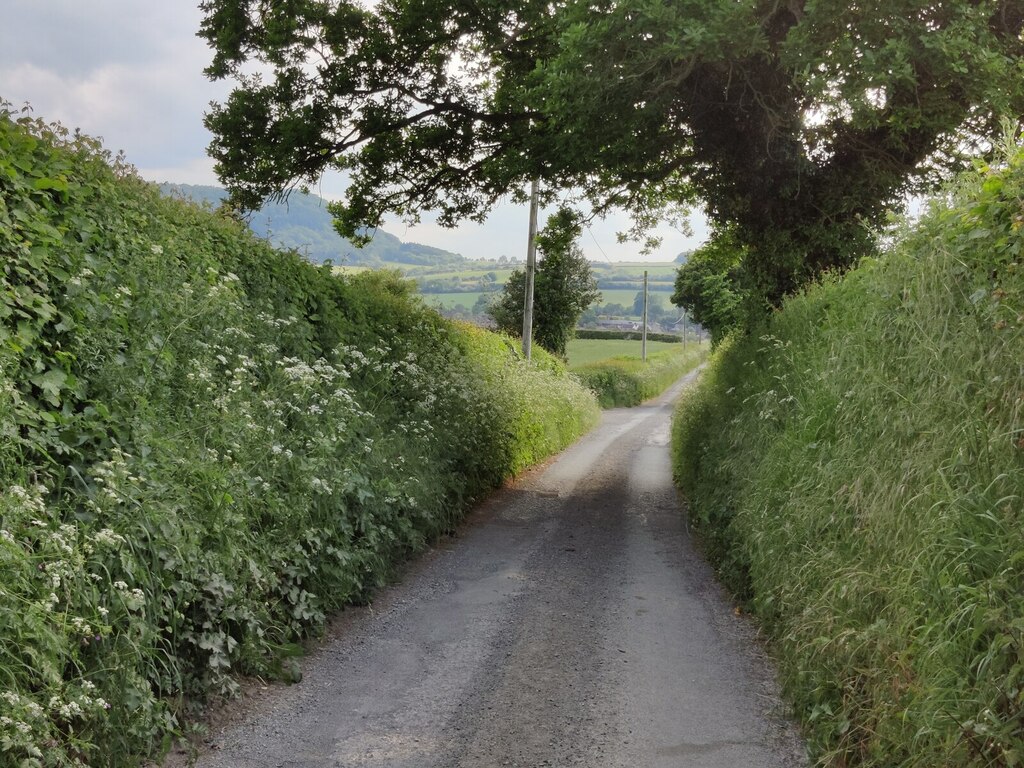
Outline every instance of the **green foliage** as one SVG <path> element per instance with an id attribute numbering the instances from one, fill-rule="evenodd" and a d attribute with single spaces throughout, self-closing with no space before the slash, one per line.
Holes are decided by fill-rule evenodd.
<path id="1" fill-rule="evenodd" d="M 720 342 L 730 330 L 739 326 L 742 321 L 747 292 L 739 284 L 741 277 L 740 265 L 745 251 L 731 232 L 717 234 L 709 243 L 693 252 L 688 259 L 678 270 L 672 302 L 688 310 L 693 320 L 709 331 L 714 342 Z"/>
<path id="2" fill-rule="evenodd" d="M 541 179 L 545 204 L 574 189 L 591 210 L 627 207 L 635 217 L 637 237 L 666 214 L 701 200 L 717 230 L 731 229 L 746 248 L 744 285 L 772 303 L 829 270 L 847 268 L 875 246 L 866 224 L 878 224 L 909 188 L 929 185 L 997 135 L 1000 116 L 1016 117 L 1024 109 L 1023 0 L 891 0 L 796 2 L 713 0 L 678 3 L 625 0 L 592 3 L 507 0 L 472 5 L 448 0 L 386 0 L 369 8 L 357 1 L 294 0 L 269 7 L 259 0 L 206 0 L 202 34 L 215 50 L 209 76 L 236 80 L 236 90 L 207 116 L 219 172 L 238 201 L 253 208 L 295 182 L 315 182 L 325 169 L 345 169 L 353 179 L 345 200 L 333 207 L 345 235 L 379 225 L 388 211 L 414 218 L 423 210 L 438 210 L 442 225 L 480 218 L 510 192 L 520 201 L 527 181 Z"/>
<path id="3" fill-rule="evenodd" d="M 538 344 L 557 356 L 565 358 L 566 346 L 583 311 L 600 296 L 592 270 L 576 243 L 582 230 L 579 222 L 570 211 L 563 209 L 550 217 L 545 227 L 537 236 L 537 246 L 543 257 L 537 265 L 534 284 L 533 310 L 533 335 Z M 509 278 L 502 291 L 487 309 L 499 329 L 511 335 L 522 334 L 526 272 L 517 269 Z"/>
<path id="4" fill-rule="evenodd" d="M 584 385 L 594 391 L 602 408 L 625 407 L 635 406 L 659 394 L 685 374 L 697 367 L 706 357 L 706 349 L 702 346 L 692 345 L 687 349 L 680 345 L 675 349 L 648 354 L 646 363 L 637 356 L 621 356 L 572 367 L 572 371 Z"/>
<path id="5" fill-rule="evenodd" d="M 544 354 L 525 365 L 508 339 L 446 322 L 425 306 L 396 274 L 371 272 L 345 279 L 258 240 L 235 222 L 165 196 L 116 165 L 90 140 L 4 113 L 0 115 L 0 246 L 5 254 L 0 295 L 0 751 L 5 766 L 133 766 L 162 751 L 204 699 L 233 693 L 239 673 L 292 679 L 302 640 L 321 631 L 326 614 L 369 595 L 402 556 L 454 525 L 468 503 L 511 474 L 571 442 L 598 418 L 594 398 Z"/>
<path id="6" fill-rule="evenodd" d="M 734 336 L 720 346 L 697 387 L 684 397 L 674 423 L 674 460 L 678 479 L 690 501 L 690 514 L 725 579 L 761 618 L 780 656 L 784 685 L 822 765 L 924 768 L 939 765 L 1010 767 L 1022 765 L 1024 702 L 1024 527 L 1020 518 L 1024 503 L 1024 230 L 1024 150 L 1012 148 L 1005 166 L 979 166 L 911 231 L 900 234 L 887 256 L 793 298 L 758 333 Z"/>
<path id="7" fill-rule="evenodd" d="M 500 448 L 500 462 L 507 474 L 514 474 L 560 450 L 597 423 L 599 411 L 592 393 L 570 376 L 562 362 L 541 349 L 534 348 L 530 364 L 522 360 L 519 344 L 509 337 L 485 331 L 471 324 L 459 324 L 467 359 L 474 361 L 471 384 L 486 392 L 495 402 L 490 407 L 503 418 L 489 427 L 488 437 Z M 501 482 L 502 477 L 494 477 L 493 483 Z M 487 446 L 493 452 L 495 447 Z"/>

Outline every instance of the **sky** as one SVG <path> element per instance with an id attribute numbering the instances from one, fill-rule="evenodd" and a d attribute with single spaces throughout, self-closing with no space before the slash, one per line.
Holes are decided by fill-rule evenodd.
<path id="1" fill-rule="evenodd" d="M 4 0 L 3 24 L 0 28 L 0 98 L 18 107 L 29 103 L 35 115 L 102 138 L 107 149 L 116 152 L 122 149 L 143 178 L 153 181 L 192 184 L 219 184 L 206 150 L 211 136 L 201 122 L 210 102 L 225 99 L 231 84 L 210 82 L 202 73 L 212 56 L 204 41 L 196 36 L 202 17 L 197 0 Z M 394 219 L 384 228 L 400 238 L 450 250 L 472 258 L 525 257 L 528 220 L 527 206 L 499 205 L 483 225 L 467 223 L 454 230 L 441 228 L 426 214 L 421 224 L 411 228 Z M 694 232 L 690 237 L 665 226 L 653 233 L 663 238 L 662 246 L 649 256 L 640 256 L 638 244 L 617 244 L 616 232 L 627 227 L 626 217 L 619 215 L 591 224 L 579 244 L 590 260 L 642 260 L 671 261 L 681 252 L 698 246 L 707 236 L 705 222 L 697 216 L 692 223 Z M 344 188 L 342 178 L 327 176 L 314 191 L 331 200 L 340 196 Z"/>

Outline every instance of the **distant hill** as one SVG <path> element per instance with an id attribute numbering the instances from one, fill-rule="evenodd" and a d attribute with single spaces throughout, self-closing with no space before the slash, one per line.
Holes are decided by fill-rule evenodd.
<path id="1" fill-rule="evenodd" d="M 270 203 L 249 217 L 249 225 L 253 232 L 278 246 L 297 250 L 313 262 L 322 263 L 328 260 L 335 264 L 374 266 L 387 262 L 415 265 L 460 265 L 466 260 L 461 255 L 418 243 L 404 242 L 397 237 L 382 230 L 377 230 L 371 242 L 363 248 L 358 248 L 335 232 L 326 201 L 314 194 L 293 192 L 284 203 Z M 189 198 L 198 203 L 216 207 L 226 196 L 226 190 L 213 186 L 175 184 L 165 183 L 158 186 L 165 195 Z"/>

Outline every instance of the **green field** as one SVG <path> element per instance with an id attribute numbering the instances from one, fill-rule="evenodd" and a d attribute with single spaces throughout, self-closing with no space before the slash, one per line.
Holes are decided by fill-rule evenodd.
<path id="1" fill-rule="evenodd" d="M 431 271 L 438 268 L 416 268 L 403 270 L 407 275 L 423 280 L 441 280 L 457 278 L 467 287 L 477 287 L 479 278 L 488 272 L 495 272 L 500 286 L 512 272 L 508 269 L 498 269 L 496 264 L 486 263 L 482 265 L 473 265 L 461 270 Z M 595 265 L 594 272 L 598 278 L 619 280 L 642 279 L 642 270 L 647 267 L 652 277 L 676 274 L 677 265 L 650 265 L 615 264 L 611 265 Z M 422 291 L 422 297 L 428 305 L 450 310 L 459 305 L 471 310 L 483 291 Z M 627 308 L 631 307 L 641 286 L 639 282 L 636 288 L 601 289 L 602 297 L 594 308 L 607 304 L 619 304 Z M 670 307 L 671 287 L 664 283 L 650 285 L 651 300 L 665 307 Z"/>
<path id="2" fill-rule="evenodd" d="M 638 358 L 641 356 L 641 341 L 614 339 L 572 339 L 568 345 L 568 361 L 571 368 L 620 356 L 630 356 Z M 666 351 L 682 350 L 683 346 L 679 343 L 649 341 L 647 345 L 648 354 Z M 687 348 L 694 346 L 691 342 Z"/>
<path id="3" fill-rule="evenodd" d="M 438 268 L 426 268 L 418 267 L 409 269 L 407 264 L 405 271 L 410 277 L 434 280 L 456 278 L 466 281 L 479 280 L 482 276 L 493 272 L 496 277 L 496 282 L 503 284 L 511 276 L 513 269 L 500 268 L 496 265 L 477 267 L 468 267 L 461 269 L 442 269 L 433 271 Z"/>
<path id="4" fill-rule="evenodd" d="M 370 267 L 358 265 L 345 265 L 343 266 L 332 266 L 331 269 L 332 273 L 336 275 L 353 275 L 373 269 Z"/>
<path id="5" fill-rule="evenodd" d="M 425 302 L 430 306 L 440 307 L 444 309 L 451 309 L 458 305 L 463 305 L 467 309 L 471 309 L 483 292 L 475 292 L 428 293 L 421 294 Z"/>
<path id="6" fill-rule="evenodd" d="M 617 303 L 627 307 L 631 307 L 635 299 L 636 295 L 641 289 L 601 289 L 602 298 L 599 302 L 601 305 L 613 303 Z M 670 303 L 669 299 L 671 295 L 670 291 L 659 291 L 649 290 L 649 301 L 660 301 L 667 307 Z"/>
<path id="7" fill-rule="evenodd" d="M 595 393 L 602 408 L 633 407 L 663 392 L 682 376 L 697 367 L 706 355 L 706 345 L 657 342 L 649 343 L 646 363 L 640 359 L 641 342 L 620 340 L 587 340 L 571 341 L 569 351 L 570 369 L 582 383 Z"/>
<path id="8" fill-rule="evenodd" d="M 505 282 L 514 270 L 523 268 L 522 263 L 513 266 L 499 265 L 494 262 L 476 262 L 457 267 L 449 266 L 422 266 L 398 265 L 406 275 L 414 278 L 435 279 L 457 278 L 461 280 L 475 280 L 488 273 L 494 273 L 499 283 Z M 674 279 L 679 265 L 636 265 L 619 263 L 609 264 L 591 264 L 594 275 L 599 279 L 642 281 L 645 268 L 651 282 L 671 283 Z"/>
<path id="9" fill-rule="evenodd" d="M 439 306 L 446 309 L 450 309 L 460 304 L 470 309 L 483 293 L 479 291 L 461 292 L 422 293 L 424 301 L 431 306 Z M 602 299 L 599 304 L 617 303 L 630 308 L 638 291 L 628 289 L 602 290 Z M 658 297 L 651 300 L 656 301 L 660 300 L 665 306 L 669 305 L 668 298 L 670 294 L 664 291 L 652 291 L 650 295 Z"/>
<path id="10" fill-rule="evenodd" d="M 638 262 L 602 262 L 592 264 L 595 274 L 605 276 L 613 274 L 642 279 L 643 273 L 646 270 L 650 279 L 658 279 L 673 278 L 679 267 L 678 263 L 652 262 L 648 263 Z"/>
<path id="11" fill-rule="evenodd" d="M 400 271 L 421 283 L 422 296 L 429 305 L 449 310 L 461 305 L 470 310 L 483 292 L 478 290 L 459 291 L 450 289 L 462 287 L 467 288 L 483 287 L 480 280 L 492 272 L 499 287 L 511 276 L 512 270 L 503 264 L 500 268 L 495 262 L 476 262 L 459 269 L 439 267 L 406 267 Z M 607 304 L 620 304 L 627 308 L 632 306 L 637 293 L 642 287 L 642 277 L 644 269 L 648 270 L 651 281 L 650 288 L 652 300 L 668 308 L 672 285 L 665 280 L 675 275 L 679 266 L 671 264 L 641 264 L 613 263 L 615 264 L 593 264 L 594 275 L 601 281 L 627 282 L 636 280 L 636 287 L 602 289 L 602 298 L 596 306 Z"/>
<path id="12" fill-rule="evenodd" d="M 477 279 L 483 274 L 494 272 L 499 282 L 505 282 L 514 270 L 523 268 L 523 264 L 506 265 L 488 261 L 479 261 L 466 264 L 458 268 L 449 266 L 445 267 L 419 266 L 402 265 L 405 273 L 412 277 L 420 277 L 432 279 L 457 278 L 466 280 Z M 598 278 L 642 281 L 645 269 L 651 281 L 673 281 L 680 265 L 660 262 L 652 264 L 615 262 L 617 263 L 591 263 L 593 271 Z"/>

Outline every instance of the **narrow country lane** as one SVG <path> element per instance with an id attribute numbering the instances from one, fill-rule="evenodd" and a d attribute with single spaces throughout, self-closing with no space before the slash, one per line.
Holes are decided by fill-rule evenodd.
<path id="1" fill-rule="evenodd" d="M 350 766 L 405 768 L 588 766 L 595 768 L 769 768 L 807 765 L 799 739 L 783 717 L 772 674 L 747 621 L 735 614 L 690 540 L 671 479 L 668 445 L 672 401 L 692 375 L 658 400 L 640 408 L 607 411 L 601 426 L 547 466 L 495 495 L 471 515 L 458 537 L 443 543 L 408 569 L 400 584 L 381 593 L 371 608 L 347 612 L 330 640 L 305 664 L 302 684 L 268 691 L 231 727 L 215 730 L 198 764 L 204 768 Z"/>

